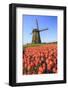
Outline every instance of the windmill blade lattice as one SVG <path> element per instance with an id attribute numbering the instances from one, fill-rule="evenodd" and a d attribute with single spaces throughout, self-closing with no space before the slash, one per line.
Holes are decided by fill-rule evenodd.
<path id="1" fill-rule="evenodd" d="M 40 30 L 39 31 L 39 32 L 48 30 L 48 28 Z"/>

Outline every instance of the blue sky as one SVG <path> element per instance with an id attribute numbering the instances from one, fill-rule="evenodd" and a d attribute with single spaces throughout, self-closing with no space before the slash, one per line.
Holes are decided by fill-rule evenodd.
<path id="1" fill-rule="evenodd" d="M 37 17 L 36 15 L 24 15 L 22 16 L 22 22 L 23 22 L 23 25 L 22 25 L 22 31 L 24 31 L 22 32 L 24 34 L 22 38 L 24 38 L 24 44 L 26 44 L 26 43 L 31 43 L 32 40 L 32 34 L 30 34 L 34 28 L 38 27 L 36 26 L 36 19 L 38 20 L 39 29 L 45 29 L 48 28 L 48 30 L 47 31 L 44 31 L 40 33 L 40 37 L 41 37 L 41 42 L 54 42 L 54 41 L 57 41 L 57 16 L 40 16 L 39 14 Z M 24 33 L 23 32 L 24 32 Z M 22 39 L 23 40 L 23 39 Z"/>

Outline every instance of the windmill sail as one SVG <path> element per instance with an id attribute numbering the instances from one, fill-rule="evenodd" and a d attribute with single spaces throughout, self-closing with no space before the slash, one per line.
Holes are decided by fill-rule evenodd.
<path id="1" fill-rule="evenodd" d="M 39 32 L 48 30 L 48 28 L 40 30 L 39 31 Z"/>
<path id="2" fill-rule="evenodd" d="M 38 22 L 37 18 L 36 21 L 37 29 L 39 30 Z"/>

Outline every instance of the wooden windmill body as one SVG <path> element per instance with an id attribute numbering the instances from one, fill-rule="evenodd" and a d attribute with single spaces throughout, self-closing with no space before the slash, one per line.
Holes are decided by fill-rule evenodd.
<path id="1" fill-rule="evenodd" d="M 49 30 L 47 28 L 45 29 L 39 30 L 38 22 L 36 18 L 36 20 L 37 28 L 33 29 L 32 34 L 32 43 L 36 44 L 41 43 L 40 32 L 47 30 Z"/>

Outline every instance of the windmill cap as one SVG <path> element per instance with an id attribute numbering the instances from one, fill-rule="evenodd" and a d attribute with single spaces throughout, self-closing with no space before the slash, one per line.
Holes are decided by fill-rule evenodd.
<path id="1" fill-rule="evenodd" d="M 35 30 L 34 28 L 32 32 L 39 31 L 39 30 L 35 28 Z"/>

